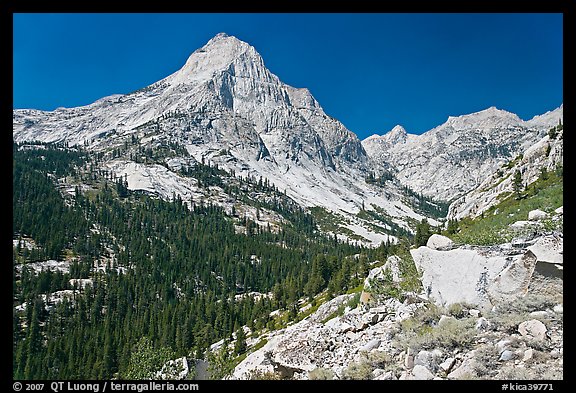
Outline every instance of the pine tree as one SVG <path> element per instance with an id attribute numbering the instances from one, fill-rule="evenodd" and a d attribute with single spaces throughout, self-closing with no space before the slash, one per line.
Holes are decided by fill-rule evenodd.
<path id="1" fill-rule="evenodd" d="M 518 200 L 522 198 L 522 193 L 521 195 L 522 189 L 522 176 L 519 170 L 516 170 L 512 183 L 513 189 L 516 196 L 517 201 Z"/>
<path id="2" fill-rule="evenodd" d="M 236 355 L 240 355 L 246 352 L 247 348 L 246 337 L 244 330 L 241 326 L 236 332 L 236 340 L 234 348 L 234 352 Z"/>
<path id="3" fill-rule="evenodd" d="M 430 225 L 426 219 L 422 219 L 422 220 L 416 227 L 416 233 L 414 239 L 414 245 L 418 247 L 423 246 L 427 244 L 428 239 L 431 235 Z"/>

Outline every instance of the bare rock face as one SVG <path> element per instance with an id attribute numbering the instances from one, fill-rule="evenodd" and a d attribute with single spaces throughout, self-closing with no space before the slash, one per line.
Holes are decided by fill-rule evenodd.
<path id="1" fill-rule="evenodd" d="M 538 262 L 542 262 L 554 264 L 563 264 L 563 238 L 560 234 L 551 235 L 542 237 L 533 245 L 527 248 L 534 253 L 536 257 Z"/>
<path id="2" fill-rule="evenodd" d="M 493 256 L 489 257 L 482 255 L 477 250 L 457 249 L 446 251 L 439 251 L 423 246 L 410 251 L 418 271 L 422 273 L 422 284 L 426 295 L 438 305 L 445 306 L 455 303 L 467 303 L 480 306 L 489 306 L 490 302 L 487 295 L 487 287 L 505 267 L 508 262 L 504 256 Z"/>
<path id="3" fill-rule="evenodd" d="M 440 306 L 447 306 L 454 303 L 467 303 L 483 308 L 489 307 L 498 302 L 515 298 L 526 294 L 536 263 L 536 256 L 529 250 L 520 255 L 508 256 L 502 253 L 460 248 L 447 251 L 441 251 L 422 246 L 410 251 L 417 268 L 422 274 L 422 282 L 426 296 Z"/>
<path id="4" fill-rule="evenodd" d="M 526 294 L 536 265 L 536 256 L 529 250 L 519 258 L 516 258 L 512 264 L 500 272 L 489 285 L 487 289 L 490 300 L 493 304 L 502 301 L 510 300 Z"/>

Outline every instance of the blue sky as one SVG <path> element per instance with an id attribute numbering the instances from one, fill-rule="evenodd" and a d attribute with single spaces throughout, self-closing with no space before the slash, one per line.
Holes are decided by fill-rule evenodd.
<path id="1" fill-rule="evenodd" d="M 159 80 L 180 68 L 190 54 L 219 32 L 225 32 L 253 45 L 262 56 L 267 67 L 284 82 L 295 87 L 308 87 L 327 113 L 340 120 L 362 139 L 374 133 L 383 134 L 399 123 L 411 133 L 422 133 L 444 122 L 447 117 L 470 113 L 493 106 L 513 112 L 526 119 L 558 107 L 563 101 L 563 14 L 326 14 L 14 14 L 13 89 L 13 108 L 33 108 L 47 110 L 88 104 L 106 95 L 131 92 Z"/>

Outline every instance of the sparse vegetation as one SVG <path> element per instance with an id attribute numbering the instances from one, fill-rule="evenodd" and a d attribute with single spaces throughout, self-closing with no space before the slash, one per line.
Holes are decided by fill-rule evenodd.
<path id="1" fill-rule="evenodd" d="M 514 222 L 527 219 L 529 211 L 539 209 L 550 212 L 563 205 L 563 177 L 555 172 L 547 172 L 547 179 L 540 178 L 528 186 L 522 195 L 526 196 L 518 200 L 513 194 L 506 197 L 498 204 L 490 208 L 480 217 L 474 219 L 464 218 L 458 222 L 459 229 L 457 233 L 450 235 L 453 241 L 461 244 L 484 245 L 493 245 L 510 241 L 516 234 L 508 226 Z M 562 229 L 562 221 L 548 221 L 544 223 L 547 230 Z"/>
<path id="2" fill-rule="evenodd" d="M 343 379 L 360 380 L 365 380 L 372 379 L 372 373 L 376 368 L 385 369 L 392 363 L 392 359 L 390 355 L 383 351 L 376 350 L 367 353 L 363 352 L 360 359 L 354 362 L 351 362 L 345 370 L 344 370 L 342 375 Z"/>
<path id="3" fill-rule="evenodd" d="M 316 368 L 308 373 L 308 376 L 310 380 L 333 380 L 335 375 L 333 371 L 331 369 L 323 368 Z"/>

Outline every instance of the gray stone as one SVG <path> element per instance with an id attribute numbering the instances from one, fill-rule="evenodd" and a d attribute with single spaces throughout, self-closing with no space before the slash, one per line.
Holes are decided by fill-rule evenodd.
<path id="1" fill-rule="evenodd" d="M 536 241 L 534 245 L 527 248 L 534 253 L 538 262 L 542 262 L 556 264 L 563 264 L 563 237 L 559 235 L 548 235 L 540 238 Z"/>
<path id="2" fill-rule="evenodd" d="M 530 360 L 534 358 L 534 349 L 530 348 L 524 352 L 524 354 L 522 360 L 523 361 L 525 362 Z"/>
<path id="3" fill-rule="evenodd" d="M 481 318 L 478 318 L 475 325 L 475 329 L 479 331 L 484 331 L 490 329 L 491 325 L 489 321 L 484 317 L 479 317 Z"/>
<path id="4" fill-rule="evenodd" d="M 441 315 L 441 316 L 438 322 L 438 326 L 440 326 L 440 327 L 446 324 L 446 323 L 450 323 L 457 320 L 453 316 Z"/>
<path id="5" fill-rule="evenodd" d="M 392 281 L 395 283 L 399 283 L 401 280 L 401 274 L 399 266 L 400 266 L 401 260 L 402 259 L 395 255 L 388 257 L 386 262 L 383 266 L 383 272 L 388 271 L 391 273 L 392 277 Z"/>
<path id="6" fill-rule="evenodd" d="M 509 350 L 504 350 L 500 355 L 499 359 L 497 360 L 502 361 L 507 361 L 512 360 L 516 358 L 516 354 L 513 351 Z"/>
<path id="7" fill-rule="evenodd" d="M 374 349 L 378 348 L 381 342 L 379 339 L 372 339 L 361 347 L 359 351 L 363 351 L 368 352 L 372 351 Z"/>
<path id="8" fill-rule="evenodd" d="M 509 225 L 510 228 L 516 230 L 521 230 L 527 227 L 529 227 L 533 225 L 530 221 L 517 221 Z"/>
<path id="9" fill-rule="evenodd" d="M 387 371 L 374 378 L 374 380 L 396 380 L 396 378 L 393 372 L 391 371 Z"/>
<path id="10" fill-rule="evenodd" d="M 414 357 L 410 350 L 408 350 L 405 356 L 404 361 L 404 367 L 408 370 L 412 369 L 414 366 Z"/>
<path id="11" fill-rule="evenodd" d="M 481 314 L 479 310 L 475 309 L 470 309 L 468 312 L 470 316 L 477 318 L 479 318 Z"/>
<path id="12" fill-rule="evenodd" d="M 439 364 L 439 368 L 445 372 L 447 374 L 451 371 L 455 363 L 456 359 L 452 357 L 449 357 L 441 363 Z"/>
<path id="13" fill-rule="evenodd" d="M 449 238 L 448 237 L 437 234 L 432 234 L 429 238 L 426 245 L 429 248 L 436 250 L 445 250 L 450 249 L 454 246 L 454 242 Z"/>
<path id="14" fill-rule="evenodd" d="M 362 316 L 362 321 L 369 325 L 372 325 L 377 323 L 379 318 L 379 314 L 378 314 L 367 313 Z"/>
<path id="15" fill-rule="evenodd" d="M 498 350 L 498 351 L 500 354 L 505 350 L 509 348 L 512 343 L 512 340 L 508 339 L 503 339 L 499 341 L 495 344 L 495 345 Z"/>
<path id="16" fill-rule="evenodd" d="M 373 314 L 384 314 L 388 313 L 388 308 L 384 306 L 379 306 L 377 307 L 373 307 L 369 308 L 369 312 Z"/>
<path id="17" fill-rule="evenodd" d="M 182 357 L 174 360 L 170 360 L 164 364 L 161 370 L 155 374 L 154 379 L 165 380 L 182 380 L 188 375 L 189 371 L 189 365 L 186 357 Z"/>
<path id="18" fill-rule="evenodd" d="M 563 215 L 563 206 L 560 207 L 556 209 L 555 208 L 555 213 L 558 214 Z"/>
<path id="19" fill-rule="evenodd" d="M 563 306 L 562 304 L 558 304 L 554 306 L 553 311 L 558 314 L 562 314 L 563 312 Z"/>
<path id="20" fill-rule="evenodd" d="M 369 326 L 369 323 L 363 319 L 356 321 L 354 329 L 356 332 L 361 331 L 365 329 Z"/>
<path id="21" fill-rule="evenodd" d="M 528 213 L 528 219 L 532 221 L 536 221 L 546 219 L 548 216 L 549 215 L 545 212 L 539 209 L 535 209 L 537 210 L 533 210 Z"/>
<path id="22" fill-rule="evenodd" d="M 548 313 L 547 311 L 534 311 L 529 314 L 530 317 L 537 318 L 547 318 L 549 314 Z"/>
<path id="23" fill-rule="evenodd" d="M 514 258 L 511 264 L 499 273 L 497 275 L 487 287 L 488 296 L 492 304 L 504 301 L 510 301 L 526 294 L 536 265 L 536 256 L 529 250 L 523 254 Z"/>
<path id="24" fill-rule="evenodd" d="M 539 320 L 534 319 L 532 320 L 526 321 L 519 324 L 518 329 L 519 333 L 524 337 L 531 338 L 541 341 L 546 339 L 546 335 L 547 329 L 545 325 Z"/>
<path id="25" fill-rule="evenodd" d="M 448 379 L 467 379 L 477 377 L 477 374 L 474 367 L 476 363 L 474 359 L 470 358 L 463 360 L 461 364 L 454 370 L 447 375 Z"/>
<path id="26" fill-rule="evenodd" d="M 356 340 L 356 339 L 358 336 L 358 334 L 352 331 L 347 331 L 345 334 L 346 338 L 351 341 Z"/>
<path id="27" fill-rule="evenodd" d="M 413 369 L 412 370 L 412 375 L 414 380 L 430 380 L 434 378 L 435 377 L 433 373 L 425 367 L 421 365 L 415 365 Z"/>
<path id="28" fill-rule="evenodd" d="M 429 299 L 439 306 L 447 306 L 454 303 L 466 303 L 483 307 L 491 304 L 486 295 L 486 288 L 502 271 L 508 263 L 505 256 L 488 257 L 481 255 L 479 251 L 459 248 L 448 251 L 434 250 L 423 246 L 416 249 L 411 249 L 410 251 L 418 271 L 422 273 L 421 281 L 425 292 Z"/>
<path id="29" fill-rule="evenodd" d="M 426 367 L 428 370 L 435 371 L 437 368 L 436 358 L 433 353 L 425 350 L 421 350 L 416 356 L 414 359 L 414 365 L 420 365 Z"/>

